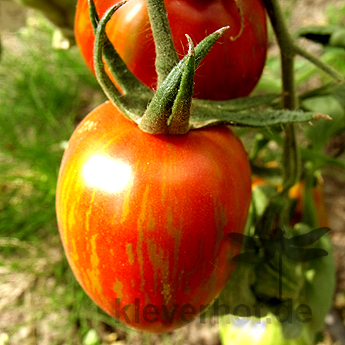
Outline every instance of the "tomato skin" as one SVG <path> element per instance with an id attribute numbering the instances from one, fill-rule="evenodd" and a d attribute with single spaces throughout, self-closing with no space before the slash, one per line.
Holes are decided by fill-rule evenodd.
<path id="1" fill-rule="evenodd" d="M 62 161 L 57 188 L 56 206 L 59 229 L 68 260 L 77 279 L 89 296 L 105 311 L 127 325 L 143 331 L 156 332 L 167 332 L 186 324 L 186 320 L 195 317 L 203 306 L 211 302 L 225 285 L 233 270 L 231 259 L 238 251 L 227 237 L 228 232 L 243 232 L 251 197 L 250 168 L 246 153 L 240 141 L 227 126 L 220 126 L 194 131 L 178 136 L 151 135 L 143 132 L 134 124 L 124 117 L 109 101 L 97 108 L 84 119 L 72 135 Z M 144 307 L 151 304 L 159 308 L 147 307 L 146 312 L 158 312 L 143 319 Z M 140 303 L 140 315 L 135 315 L 135 303 Z M 127 305 L 131 305 L 126 310 L 127 319 L 119 311 Z M 175 316 L 170 321 L 164 314 Z M 181 307 L 191 305 L 183 308 L 186 315 L 182 315 Z M 174 305 L 179 306 L 174 315 Z"/>
<path id="2" fill-rule="evenodd" d="M 224 26 L 231 25 L 229 29 L 211 50 L 202 62 L 196 72 L 194 96 L 201 99 L 224 100 L 248 95 L 256 85 L 261 75 L 265 63 L 267 48 L 267 34 L 265 10 L 261 0 L 209 0 L 205 1 L 189 0 L 164 0 L 167 10 L 175 47 L 181 59 L 186 53 L 187 45 L 185 36 L 186 32 L 191 36 L 195 43 L 199 43 L 207 35 Z M 113 17 L 107 25 L 107 33 L 115 48 L 133 73 L 144 83 L 152 88 L 156 88 L 155 51 L 151 29 L 149 23 L 145 0 L 131 0 L 116 12 Z M 75 23 L 75 35 L 77 43 L 88 66 L 94 72 L 92 53 L 94 38 L 88 13 L 87 0 L 78 0 Z M 96 0 L 95 4 L 100 18 L 110 6 L 118 2 L 118 0 Z M 243 7 L 244 27 L 242 34 L 234 41 L 230 37 L 235 37 L 241 32 L 241 20 L 236 3 Z"/>

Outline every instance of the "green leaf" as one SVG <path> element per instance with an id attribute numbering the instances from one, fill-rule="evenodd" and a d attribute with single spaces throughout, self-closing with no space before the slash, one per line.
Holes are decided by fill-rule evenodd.
<path id="1" fill-rule="evenodd" d="M 259 111 L 261 110 L 235 112 L 227 111 L 227 109 L 217 108 L 216 107 L 212 108 L 208 106 L 204 106 L 200 105 L 192 107 L 191 120 L 191 128 L 199 128 L 219 124 L 226 124 L 239 126 L 260 127 L 266 127 L 290 123 L 305 122 L 322 118 L 330 119 L 327 116 L 313 112 L 306 112 L 299 110 L 288 110 L 284 109 L 280 110 L 267 110 Z"/>
<path id="2" fill-rule="evenodd" d="M 328 44 L 330 37 L 338 28 L 337 26 L 306 26 L 308 27 L 303 27 L 296 31 L 295 35 L 294 33 L 295 38 L 298 38 L 303 37 L 318 43 L 324 44 Z"/>
<path id="3" fill-rule="evenodd" d="M 342 28 L 334 32 L 331 36 L 329 41 L 329 45 L 334 47 L 338 47 L 345 48 L 345 29 Z"/>
<path id="4" fill-rule="evenodd" d="M 311 111 L 316 110 L 329 114 L 332 118 L 333 121 L 321 120 L 306 128 L 305 133 L 307 137 L 311 140 L 312 147 L 317 150 L 322 150 L 329 139 L 340 132 L 345 129 L 345 109 L 342 105 L 337 98 L 332 95 L 324 95 L 326 96 L 321 96 L 309 98 L 303 101 L 301 105 L 303 109 Z"/>
<path id="5" fill-rule="evenodd" d="M 269 104 L 278 99 L 279 94 L 269 94 L 267 95 L 237 98 L 225 101 L 211 101 L 207 100 L 193 99 L 193 105 L 197 107 L 208 108 L 213 108 L 215 107 L 222 110 L 227 111 L 235 112 L 257 107 L 261 105 L 265 105 Z"/>
<path id="6" fill-rule="evenodd" d="M 336 158 L 330 157 L 324 154 L 319 151 L 317 151 L 309 149 L 301 148 L 301 155 L 304 160 L 308 160 L 313 161 L 314 165 L 316 168 L 320 168 L 326 165 L 328 165 L 338 167 L 345 170 L 345 162 L 342 160 Z"/>
<path id="7" fill-rule="evenodd" d="M 345 29 L 338 26 L 334 26 L 312 26 L 304 27 L 298 30 L 295 34 L 295 38 L 303 37 L 326 46 L 329 46 L 345 48 Z"/>
<path id="8" fill-rule="evenodd" d="M 252 198 L 253 208 L 255 211 L 255 216 L 260 218 L 263 214 L 273 196 L 277 193 L 277 188 L 273 185 L 272 185 L 268 183 L 260 186 L 257 186 L 252 192 Z"/>
<path id="9" fill-rule="evenodd" d="M 119 89 L 115 86 L 105 70 L 105 67 L 103 61 L 103 55 L 104 45 L 107 38 L 105 34 L 106 25 L 116 10 L 126 2 L 120 2 L 109 8 L 99 22 L 98 21 L 98 17 L 93 4 L 93 0 L 89 0 L 92 21 L 94 26 L 98 23 L 98 24 L 95 28 L 94 60 L 95 71 L 97 79 L 104 92 L 113 103 L 125 116 L 133 121 L 137 121 L 139 117 L 137 114 L 138 109 L 130 106 L 129 98 L 124 98 Z"/>
<path id="10" fill-rule="evenodd" d="M 338 88 L 344 88 L 345 86 L 343 85 L 338 85 L 333 83 L 329 83 L 331 84 L 324 85 L 319 88 L 313 89 L 308 91 L 304 93 L 299 96 L 301 102 L 302 101 L 312 97 L 328 95 L 335 93 L 336 93 Z"/>
<path id="11" fill-rule="evenodd" d="M 320 248 L 327 251 L 328 255 L 309 261 L 308 268 L 304 271 L 305 279 L 305 303 L 311 308 L 312 314 L 312 318 L 309 327 L 315 331 L 321 331 L 324 325 L 325 318 L 331 307 L 336 283 L 336 271 L 335 262 L 332 245 L 329 234 L 325 234 L 318 240 L 314 246 L 314 248 Z M 310 229 L 305 225 L 301 224 L 296 230 L 300 232 L 308 232 Z"/>

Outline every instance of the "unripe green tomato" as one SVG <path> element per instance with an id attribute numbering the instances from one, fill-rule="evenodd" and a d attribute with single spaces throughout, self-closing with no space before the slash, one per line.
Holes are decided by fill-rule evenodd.
<path id="1" fill-rule="evenodd" d="M 222 317 L 221 321 L 220 334 L 222 345 L 312 345 L 312 334 L 307 326 L 303 326 L 301 335 L 295 339 L 285 339 L 283 335 L 282 324 L 277 319 L 275 315 L 269 313 L 264 318 L 260 319 L 252 317 L 245 318 L 243 317 L 226 316 Z"/>

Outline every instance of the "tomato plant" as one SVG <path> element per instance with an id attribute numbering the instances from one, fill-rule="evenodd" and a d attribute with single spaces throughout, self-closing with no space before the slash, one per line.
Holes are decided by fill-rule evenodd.
<path id="1" fill-rule="evenodd" d="M 235 243 L 247 223 L 246 231 L 259 236 L 259 240 L 254 242 L 249 262 L 260 263 L 264 239 L 278 233 L 285 233 L 279 228 L 290 224 L 291 198 L 297 199 L 297 216 L 300 208 L 306 221 L 295 226 L 295 230 L 304 236 L 317 221 L 313 208 L 303 209 L 313 197 L 311 179 L 317 169 L 310 163 L 302 175 L 300 171 L 301 162 L 294 123 L 329 117 L 325 115 L 299 111 L 293 76 L 294 55 L 300 54 L 320 65 L 296 44 L 281 19 L 282 13 L 276 0 L 264 0 L 281 50 L 283 89 L 282 102 L 277 102 L 277 95 L 260 96 L 223 102 L 213 101 L 248 95 L 261 73 L 266 53 L 266 31 L 265 12 L 260 1 L 211 1 L 135 0 L 117 3 L 104 12 L 112 3 L 89 1 L 91 25 L 89 21 L 89 12 L 80 0 L 76 21 L 76 36 L 84 56 L 95 69 L 98 81 L 111 102 L 103 104 L 86 117 L 74 133 L 62 161 L 57 190 L 57 213 L 60 232 L 68 259 L 78 281 L 93 300 L 107 312 L 126 325 L 148 332 L 169 332 L 194 319 L 224 289 L 231 304 L 238 301 L 252 304 L 261 299 L 266 310 L 281 314 L 271 303 L 283 306 L 288 302 L 304 302 L 300 291 L 307 283 L 306 267 L 299 263 L 283 266 L 281 245 L 278 266 L 265 261 L 263 266 L 239 269 L 231 259 L 240 250 L 231 243 L 229 233 L 235 232 Z M 270 130 L 270 139 L 257 135 L 253 157 L 273 139 L 282 146 L 281 157 L 282 167 L 274 170 L 280 182 L 259 212 L 254 197 L 252 212 L 246 223 L 251 194 L 251 183 L 249 162 L 242 144 L 225 124 L 281 128 Z M 290 195 L 302 177 L 305 181 L 305 195 Z M 186 29 L 184 22 L 189 27 L 188 48 L 179 48 Z M 332 292 L 330 288 L 325 294 L 325 307 L 319 319 L 323 320 Z M 283 336 L 296 336 L 293 329 L 283 328 Z M 315 289 L 307 301 L 314 302 L 320 297 Z M 270 102 L 272 109 L 254 108 Z M 289 278 L 289 286 L 283 284 L 282 273 Z M 331 280 L 335 272 L 329 269 Z M 210 100 L 193 99 L 193 95 L 201 98 Z M 259 166 L 257 171 L 268 172 Z M 310 215 L 308 223 L 305 213 Z M 205 37 L 208 30 L 213 32 Z"/>
<path id="2" fill-rule="evenodd" d="M 264 7 L 261 0 L 243 0 L 239 1 L 231 0 L 166 0 L 165 4 L 176 50 L 181 59 L 185 54 L 185 33 L 189 34 L 195 42 L 199 42 L 208 34 L 224 26 L 230 25 L 230 29 L 224 34 L 219 43 L 214 46 L 196 72 L 195 81 L 194 96 L 201 99 L 209 99 L 222 100 L 240 97 L 248 95 L 256 85 L 261 75 L 265 62 L 267 47 L 266 17 Z M 107 27 L 107 34 L 116 49 L 129 68 L 140 80 L 151 88 L 155 88 L 157 76 L 155 70 L 155 49 L 146 7 L 145 0 L 132 0 L 116 12 Z M 78 0 L 75 23 L 75 35 L 77 43 L 88 66 L 94 72 L 93 57 L 94 37 L 89 16 L 87 0 Z M 118 0 L 107 0 L 105 1 L 94 1 L 100 18 L 110 6 L 118 2 Z"/>
<path id="3" fill-rule="evenodd" d="M 293 225 L 297 223 L 303 222 L 303 216 L 306 212 L 305 207 L 306 198 L 305 193 L 305 181 L 300 179 L 294 186 L 290 188 L 289 193 L 289 198 L 295 200 L 295 205 L 294 205 L 290 220 L 290 225 L 294 226 Z M 323 180 L 320 176 L 315 179 L 315 184 L 312 189 L 312 202 L 314 203 L 316 214 L 315 214 L 318 227 L 328 227 L 329 225 L 328 214 L 324 199 Z M 252 175 L 252 191 L 261 186 L 270 185 L 276 189 L 281 191 L 282 187 L 280 185 L 271 182 L 265 179 L 255 175 Z"/>
<path id="4" fill-rule="evenodd" d="M 316 210 L 316 217 L 318 226 L 323 227 L 328 227 L 329 225 L 328 214 L 327 209 L 325 204 L 324 195 L 323 182 L 322 178 L 318 178 L 315 185 L 312 190 L 312 196 L 313 200 Z M 302 180 L 295 184 L 290 190 L 290 198 L 296 199 L 297 201 L 293 216 L 291 220 L 293 224 L 297 223 L 302 221 L 305 210 L 304 201 L 305 203 L 305 181 Z"/>
<path id="5" fill-rule="evenodd" d="M 131 327 L 150 332 L 167 332 L 179 327 L 193 318 L 216 297 L 229 278 L 233 268 L 230 261 L 236 251 L 226 236 L 231 232 L 243 232 L 251 197 L 249 161 L 241 142 L 227 126 L 218 126 L 191 131 L 183 135 L 151 135 L 142 131 L 133 123 L 127 119 L 110 102 L 106 102 L 90 113 L 76 129 L 70 140 L 62 161 L 57 189 L 56 205 L 60 233 L 69 262 L 77 279 L 91 298 L 108 313 Z"/>

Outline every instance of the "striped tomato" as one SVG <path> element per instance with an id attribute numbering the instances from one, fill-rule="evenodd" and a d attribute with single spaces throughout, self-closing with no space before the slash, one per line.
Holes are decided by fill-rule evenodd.
<path id="1" fill-rule="evenodd" d="M 219 126 L 192 131 L 180 136 L 152 135 L 143 132 L 134 124 L 123 116 L 110 102 L 106 102 L 90 113 L 77 128 L 71 138 L 64 155 L 59 176 L 56 201 L 59 230 L 68 260 L 78 281 L 93 300 L 108 313 L 127 325 L 143 331 L 156 332 L 167 332 L 183 325 L 195 318 L 198 313 L 215 298 L 230 277 L 232 271 L 231 258 L 237 251 L 227 237 L 228 232 L 243 232 L 251 196 L 250 168 L 246 153 L 240 141 L 227 126 Z"/>
<path id="2" fill-rule="evenodd" d="M 194 93 L 196 98 L 205 99 L 224 100 L 248 95 L 256 85 L 261 75 L 265 63 L 267 48 L 267 33 L 265 8 L 261 0 L 165 0 L 165 4 L 176 50 L 181 58 L 186 54 L 185 34 L 189 34 L 195 43 L 199 43 L 208 34 L 225 26 L 231 27 L 210 51 L 196 71 Z M 107 25 L 107 33 L 115 48 L 133 73 L 144 83 L 150 87 L 155 89 L 157 76 L 155 70 L 155 49 L 150 25 L 145 0 L 131 0 L 117 11 Z M 89 16 L 87 0 L 78 0 L 75 22 L 75 33 L 76 41 L 88 66 L 94 72 L 93 55 L 94 37 Z M 121 0 L 95 0 L 95 4 L 100 17 L 104 15 L 107 9 Z"/>

